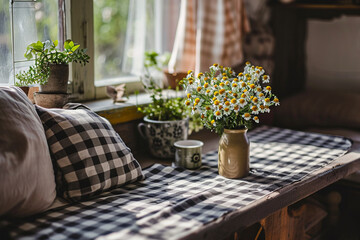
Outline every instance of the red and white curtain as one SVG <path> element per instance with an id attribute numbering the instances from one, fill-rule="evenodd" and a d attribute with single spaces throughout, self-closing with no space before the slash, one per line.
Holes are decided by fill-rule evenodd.
<path id="1" fill-rule="evenodd" d="M 182 0 L 179 19 L 176 34 L 172 55 L 169 64 L 169 72 L 185 72 L 191 69 L 197 73 L 201 71 L 206 71 L 214 62 L 224 66 L 233 66 L 243 62 L 243 58 L 242 39 L 245 33 L 250 31 L 250 27 L 246 15 L 243 2 L 242 0 Z"/>

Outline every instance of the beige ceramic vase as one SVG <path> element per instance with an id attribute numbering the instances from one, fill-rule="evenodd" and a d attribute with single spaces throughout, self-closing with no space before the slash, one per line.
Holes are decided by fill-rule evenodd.
<path id="1" fill-rule="evenodd" d="M 218 168 L 219 174 L 227 178 L 231 178 L 232 179 L 245 177 L 249 174 L 250 144 L 246 134 L 247 130 L 248 129 L 234 130 L 225 129 L 221 137 L 219 142 L 218 161 Z"/>

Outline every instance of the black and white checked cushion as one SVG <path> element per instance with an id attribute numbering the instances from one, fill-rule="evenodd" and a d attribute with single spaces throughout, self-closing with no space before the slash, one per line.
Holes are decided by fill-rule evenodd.
<path id="1" fill-rule="evenodd" d="M 6 233 L 13 239 L 95 239 L 99 240 L 116 239 L 179 239 L 197 230 L 201 227 L 233 211 L 262 198 L 266 198 L 268 194 L 303 178 L 342 155 L 350 148 L 351 142 L 344 138 L 318 134 L 306 133 L 276 128 L 262 127 L 248 133 L 251 144 L 251 170 L 250 175 L 242 179 L 227 179 L 217 174 L 217 151 L 213 151 L 203 155 L 203 164 L 201 168 L 196 170 L 189 170 L 156 164 L 143 171 L 146 176 L 145 180 L 127 185 L 102 194 L 98 198 L 79 203 L 73 203 L 67 206 L 52 210 L 33 218 L 10 222 L 0 221 L 0 228 L 6 229 Z"/>
<path id="2" fill-rule="evenodd" d="M 134 158 L 130 150 L 115 131 L 107 120 L 101 117 L 87 108 L 76 106 L 77 109 L 45 109 L 37 106 L 37 111 L 43 124 L 49 147 L 52 158 L 55 165 L 58 192 L 65 198 L 76 201 L 84 200 L 92 196 L 109 189 L 135 181 L 143 179 L 143 175 L 139 164 Z"/>

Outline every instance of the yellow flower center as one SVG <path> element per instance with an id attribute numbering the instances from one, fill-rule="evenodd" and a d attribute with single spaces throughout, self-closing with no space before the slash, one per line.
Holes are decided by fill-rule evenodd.
<path id="1" fill-rule="evenodd" d="M 214 96 L 216 96 L 220 93 L 217 91 L 216 91 L 214 92 Z"/>
<path id="2" fill-rule="evenodd" d="M 254 118 L 255 121 L 259 120 L 259 119 L 256 115 Z"/>
<path id="3" fill-rule="evenodd" d="M 202 119 L 206 117 L 205 116 L 204 114 L 201 114 L 201 117 Z"/>
<path id="4" fill-rule="evenodd" d="M 224 87 L 225 84 L 222 82 L 220 84 L 221 87 Z"/>
<path id="5" fill-rule="evenodd" d="M 237 93 L 233 93 L 233 95 L 236 99 L 238 96 L 238 94 Z"/>
<path id="6" fill-rule="evenodd" d="M 189 69 L 188 74 L 190 74 L 194 71 L 190 70 Z"/>
<path id="7" fill-rule="evenodd" d="M 241 84 L 241 87 L 245 87 L 246 85 L 245 81 L 244 83 L 243 81 Z"/>
<path id="8" fill-rule="evenodd" d="M 272 89 L 270 88 L 272 87 L 268 86 L 267 85 L 266 90 L 270 91 Z"/>
<path id="9" fill-rule="evenodd" d="M 234 104 L 236 103 L 236 99 L 234 97 L 232 100 L 231 98 L 231 103 Z"/>
<path id="10" fill-rule="evenodd" d="M 235 88 L 238 86 L 236 82 L 235 82 L 231 85 Z"/>
<path id="11" fill-rule="evenodd" d="M 191 80 L 189 80 L 189 84 L 192 85 L 193 83 L 193 81 Z"/>
<path id="12" fill-rule="evenodd" d="M 250 88 L 253 89 L 255 89 L 256 85 L 255 87 L 255 84 L 250 84 Z"/>
<path id="13" fill-rule="evenodd" d="M 220 110 L 224 107 L 221 105 L 218 106 L 219 110 Z"/>
<path id="14" fill-rule="evenodd" d="M 197 91 L 200 92 L 202 88 L 203 87 L 198 86 L 200 87 L 197 87 Z"/>
<path id="15" fill-rule="evenodd" d="M 205 76 L 204 81 L 206 81 L 210 78 L 206 77 Z"/>
<path id="16" fill-rule="evenodd" d="M 266 76 L 265 74 L 263 77 L 264 80 L 267 80 L 268 78 L 267 74 Z"/>
<path id="17" fill-rule="evenodd" d="M 225 103 L 226 106 L 229 106 L 230 104 L 229 100 L 228 102 L 227 100 Z"/>
<path id="18" fill-rule="evenodd" d="M 221 114 L 221 112 L 220 111 L 216 111 L 215 114 L 216 116 L 220 116 Z"/>
<path id="19" fill-rule="evenodd" d="M 190 101 L 188 100 L 184 103 L 188 106 L 190 105 Z"/>
<path id="20" fill-rule="evenodd" d="M 258 99 L 259 98 L 255 97 L 251 100 L 255 103 L 258 103 Z"/>
<path id="21" fill-rule="evenodd" d="M 279 101 L 278 97 L 277 99 L 276 97 L 273 101 L 276 103 L 280 102 Z"/>
<path id="22" fill-rule="evenodd" d="M 265 94 L 261 93 L 260 92 L 259 97 L 264 97 L 264 95 Z"/>
<path id="23" fill-rule="evenodd" d="M 191 94 L 189 92 L 187 95 L 187 98 L 191 98 Z"/>
<path id="24" fill-rule="evenodd" d="M 248 113 L 244 113 L 244 117 L 247 118 L 251 117 L 250 116 L 250 114 Z"/>
<path id="25" fill-rule="evenodd" d="M 220 89 L 219 92 L 221 94 L 225 93 L 226 90 L 224 89 Z"/>
<path id="26" fill-rule="evenodd" d="M 270 100 L 269 98 L 265 98 L 264 100 L 267 104 L 268 102 L 269 104 Z"/>
<path id="27" fill-rule="evenodd" d="M 219 65 L 216 63 L 214 63 L 213 66 L 217 67 Z"/>
<path id="28" fill-rule="evenodd" d="M 207 107 L 204 109 L 209 110 L 211 109 L 210 106 L 205 106 Z"/>
<path id="29" fill-rule="evenodd" d="M 215 97 L 214 96 L 212 100 L 215 101 L 218 99 Z"/>
<path id="30" fill-rule="evenodd" d="M 204 88 L 206 88 L 210 85 L 207 83 L 206 83 L 204 84 Z"/>
<path id="31" fill-rule="evenodd" d="M 239 110 L 239 106 L 237 105 L 235 105 L 234 108 L 234 110 Z"/>
<path id="32" fill-rule="evenodd" d="M 244 89 L 243 92 L 246 93 L 247 91 L 247 89 Z"/>
<path id="33" fill-rule="evenodd" d="M 227 107 L 225 107 L 224 110 L 226 112 L 228 112 L 230 109 Z"/>
<path id="34" fill-rule="evenodd" d="M 215 120 L 211 120 L 211 121 L 212 126 L 215 122 Z"/>
<path id="35" fill-rule="evenodd" d="M 207 94 L 211 92 L 210 91 L 208 88 L 206 91 Z"/>
<path id="36" fill-rule="evenodd" d="M 257 106 L 253 106 L 250 108 L 254 111 L 257 111 L 258 110 Z"/>
<path id="37" fill-rule="evenodd" d="M 220 104 L 219 100 L 215 100 L 214 103 L 214 105 L 219 105 Z"/>
<path id="38" fill-rule="evenodd" d="M 199 97 L 198 99 L 197 97 L 195 100 L 195 103 L 199 103 L 200 101 Z"/>
<path id="39" fill-rule="evenodd" d="M 229 85 L 230 83 L 231 82 L 227 81 L 226 80 L 225 85 Z"/>
<path id="40" fill-rule="evenodd" d="M 243 93 L 241 96 L 241 98 L 246 98 L 246 94 Z"/>
<path id="41" fill-rule="evenodd" d="M 262 90 L 261 87 L 258 87 L 257 90 L 259 92 L 263 91 Z"/>
<path id="42" fill-rule="evenodd" d="M 233 80 L 234 82 L 238 82 L 239 81 L 238 78 L 234 78 Z"/>
<path id="43" fill-rule="evenodd" d="M 244 104 L 245 103 L 245 99 L 242 98 L 239 100 L 240 104 Z"/>
<path id="44" fill-rule="evenodd" d="M 200 78 L 203 74 L 201 71 L 198 75 L 198 78 Z"/>

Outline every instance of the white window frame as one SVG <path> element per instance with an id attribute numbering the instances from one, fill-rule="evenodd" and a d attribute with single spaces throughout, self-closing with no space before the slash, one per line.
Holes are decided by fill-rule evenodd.
<path id="1" fill-rule="evenodd" d="M 79 100 L 89 100 L 102 98 L 106 97 L 105 90 L 106 86 L 126 83 L 128 92 L 133 92 L 142 89 L 140 77 L 132 75 L 117 77 L 103 80 L 95 81 L 95 75 L 94 71 L 95 67 L 93 59 L 94 59 L 94 30 L 93 7 L 93 0 L 65 0 L 66 8 L 66 37 L 80 44 L 82 48 L 87 48 L 87 53 L 90 57 L 89 63 L 84 67 L 77 64 L 71 64 L 71 68 L 69 80 L 71 81 L 71 86 L 70 86 L 73 98 Z"/>

